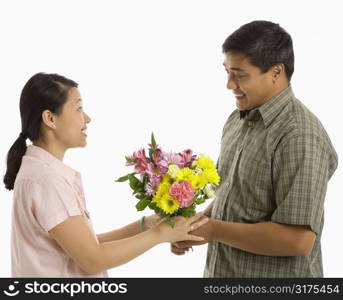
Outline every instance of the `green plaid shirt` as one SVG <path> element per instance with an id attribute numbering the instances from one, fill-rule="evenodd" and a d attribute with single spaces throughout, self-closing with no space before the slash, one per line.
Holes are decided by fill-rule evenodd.
<path id="1" fill-rule="evenodd" d="M 325 130 L 319 120 L 298 100 L 294 96 L 291 87 L 288 87 L 265 104 L 250 111 L 243 119 L 239 110 L 235 110 L 230 116 L 224 126 L 218 163 L 218 171 L 221 177 L 221 182 L 216 192 L 216 198 L 212 212 L 212 218 L 227 221 L 243 223 L 254 223 L 270 221 L 279 223 L 310 226 L 317 236 L 311 254 L 304 257 L 263 256 L 251 253 L 216 242 L 209 242 L 204 277 L 323 277 L 321 246 L 320 241 L 324 219 L 324 201 L 328 182 L 337 167 L 337 155 Z"/>

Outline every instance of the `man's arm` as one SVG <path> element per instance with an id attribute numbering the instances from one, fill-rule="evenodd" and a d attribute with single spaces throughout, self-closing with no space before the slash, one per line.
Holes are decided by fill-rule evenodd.
<path id="1" fill-rule="evenodd" d="M 272 256 L 306 256 L 311 252 L 316 236 L 314 232 L 310 230 L 308 226 L 289 225 L 272 222 L 264 222 L 251 224 L 230 222 L 212 219 L 202 227 L 192 232 L 191 234 L 203 236 L 206 240 L 203 242 L 190 242 L 186 241 L 173 244 L 180 248 L 190 247 L 194 245 L 201 245 L 211 240 L 223 243 L 232 247 L 256 254 Z"/>

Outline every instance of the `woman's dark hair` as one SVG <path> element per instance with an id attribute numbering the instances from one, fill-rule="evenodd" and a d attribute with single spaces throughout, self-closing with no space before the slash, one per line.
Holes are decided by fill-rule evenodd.
<path id="1" fill-rule="evenodd" d="M 54 74 L 38 73 L 31 77 L 25 85 L 21 93 L 20 100 L 21 129 L 21 133 L 8 152 L 7 157 L 7 169 L 3 180 L 5 185 L 6 189 L 11 190 L 14 188 L 14 183 L 27 147 L 26 142 L 27 137 L 33 142 L 39 138 L 43 111 L 48 110 L 57 115 L 61 113 L 63 106 L 67 100 L 68 92 L 72 87 L 78 87 L 77 83 L 58 74 Z"/>
<path id="2" fill-rule="evenodd" d="M 230 35 L 225 41 L 222 47 L 224 53 L 233 52 L 237 52 L 246 54 L 250 58 L 250 62 L 261 70 L 262 74 L 266 72 L 274 65 L 282 63 L 285 67 L 285 71 L 288 81 L 290 81 L 294 71 L 294 56 L 292 38 L 284 29 L 277 24 L 267 21 L 254 21 L 242 26 Z"/>

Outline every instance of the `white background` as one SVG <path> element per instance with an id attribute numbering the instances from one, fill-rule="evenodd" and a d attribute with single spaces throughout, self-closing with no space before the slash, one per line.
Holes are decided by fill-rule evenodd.
<path id="1" fill-rule="evenodd" d="M 97 233 L 120 227 L 139 218 L 142 214 L 135 211 L 135 202 L 127 183 L 114 183 L 115 179 L 131 171 L 124 163 L 124 156 L 148 144 L 152 130 L 163 149 L 178 151 L 191 147 L 196 153 L 205 152 L 215 160 L 218 156 L 222 127 L 228 116 L 235 108 L 233 95 L 226 89 L 226 76 L 222 64 L 221 46 L 227 36 L 240 26 L 251 21 L 261 19 L 277 22 L 293 36 L 296 63 L 292 84 L 296 95 L 323 123 L 340 157 L 343 153 L 342 135 L 338 132 L 342 126 L 342 59 L 343 47 L 341 30 L 343 23 L 338 1 L 289 1 L 285 2 L 267 1 L 108 1 L 0 1 L 0 25 L 1 39 L 0 62 L 0 130 L 1 134 L 0 155 L 0 167 L 2 176 L 5 172 L 5 155 L 20 132 L 19 97 L 23 85 L 34 74 L 41 71 L 60 73 L 78 82 L 86 111 L 92 118 L 88 132 L 88 147 L 67 151 L 64 162 L 82 173 L 87 203 Z M 125 265 L 109 270 L 111 277 L 201 277 L 205 262 L 206 246 L 195 248 L 193 253 L 180 257 L 169 254 L 169 244 L 162 244 Z M 325 277 L 343 277 L 342 213 L 343 209 L 341 187 L 343 174 L 339 167 L 329 183 L 325 206 L 325 223 L 322 242 Z M 10 277 L 10 229 L 12 192 L 0 188 L 0 276 Z"/>

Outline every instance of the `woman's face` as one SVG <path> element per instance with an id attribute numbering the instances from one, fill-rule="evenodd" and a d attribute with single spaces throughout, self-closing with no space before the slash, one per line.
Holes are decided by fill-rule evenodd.
<path id="1" fill-rule="evenodd" d="M 89 116 L 83 111 L 82 100 L 78 88 L 73 87 L 69 91 L 67 100 L 62 109 L 61 114 L 55 116 L 55 126 L 56 124 L 55 135 L 56 139 L 66 148 L 83 147 L 87 145 L 86 138 L 87 138 L 86 131 L 87 125 L 91 120 Z"/>

